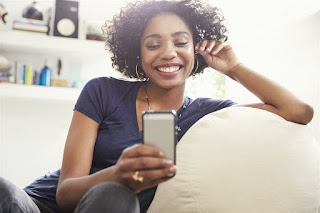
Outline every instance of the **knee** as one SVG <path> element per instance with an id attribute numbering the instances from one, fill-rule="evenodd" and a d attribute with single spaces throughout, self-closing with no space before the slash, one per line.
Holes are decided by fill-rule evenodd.
<path id="1" fill-rule="evenodd" d="M 137 199 L 136 195 L 132 190 L 125 186 L 121 184 L 113 182 L 106 182 L 108 183 L 103 183 L 96 186 L 92 188 L 89 192 L 89 194 L 94 194 L 94 196 L 101 197 L 107 197 L 122 198 L 122 199 L 130 201 L 130 200 L 134 201 Z"/>
<path id="2" fill-rule="evenodd" d="M 14 199 L 16 196 L 16 186 L 14 186 L 14 184 L 7 180 L 1 177 L 0 178 L 0 201 L 7 201 L 7 202 Z"/>
<path id="3" fill-rule="evenodd" d="M 109 212 L 139 212 L 139 203 L 136 194 L 131 190 L 125 186 L 121 184 L 112 182 L 108 182 L 97 185 L 88 191 L 81 200 L 75 212 L 99 212 L 104 209 L 104 210 L 108 208 Z"/>

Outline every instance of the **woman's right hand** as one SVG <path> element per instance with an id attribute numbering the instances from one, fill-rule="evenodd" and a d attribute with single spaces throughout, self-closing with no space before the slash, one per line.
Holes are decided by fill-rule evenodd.
<path id="1" fill-rule="evenodd" d="M 176 168 L 171 160 L 167 159 L 164 155 L 158 148 L 142 144 L 127 147 L 122 153 L 118 161 L 114 167 L 114 170 L 116 181 L 128 187 L 137 193 L 144 189 L 156 186 L 161 183 L 166 181 L 172 178 L 176 172 Z M 137 171 L 139 171 L 138 176 L 140 180 L 134 180 L 133 176 L 135 175 Z M 141 177 L 143 180 L 141 181 Z"/>

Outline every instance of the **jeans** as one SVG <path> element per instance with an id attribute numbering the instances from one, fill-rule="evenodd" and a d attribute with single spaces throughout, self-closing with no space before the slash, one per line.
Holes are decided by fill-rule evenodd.
<path id="1" fill-rule="evenodd" d="M 91 189 L 83 196 L 75 210 L 74 213 L 89 213 L 93 212 L 98 213 L 102 212 L 107 213 L 124 213 L 122 212 L 131 213 L 140 213 L 139 203 L 136 195 L 133 191 L 126 187 L 120 184 L 111 182 L 108 182 L 97 185 Z M 19 188 L 9 181 L 5 179 L 0 177 L 0 213 L 54 213 L 39 201 L 25 193 L 22 189 Z"/>

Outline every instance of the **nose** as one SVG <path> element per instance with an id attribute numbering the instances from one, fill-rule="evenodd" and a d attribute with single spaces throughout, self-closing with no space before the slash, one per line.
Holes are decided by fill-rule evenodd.
<path id="1" fill-rule="evenodd" d="M 169 43 L 168 43 L 164 45 L 163 44 L 162 49 L 163 49 L 161 53 L 161 58 L 166 60 L 170 60 L 176 57 L 177 55 L 177 53 L 173 44 Z"/>

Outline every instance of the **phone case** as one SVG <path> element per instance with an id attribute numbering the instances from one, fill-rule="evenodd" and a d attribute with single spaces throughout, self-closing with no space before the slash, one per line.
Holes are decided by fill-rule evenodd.
<path id="1" fill-rule="evenodd" d="M 172 111 L 147 111 L 142 113 L 142 143 L 155 146 L 162 150 L 167 157 L 172 160 L 175 165 L 176 163 L 176 155 L 177 133 L 177 118 L 176 113 L 173 109 Z M 146 137 L 147 139 L 149 141 L 146 141 Z M 168 143 L 165 142 L 168 141 Z"/>

